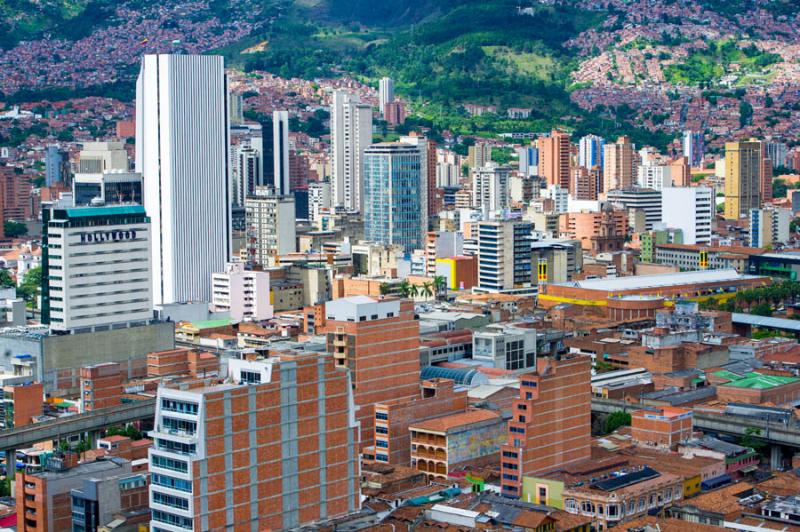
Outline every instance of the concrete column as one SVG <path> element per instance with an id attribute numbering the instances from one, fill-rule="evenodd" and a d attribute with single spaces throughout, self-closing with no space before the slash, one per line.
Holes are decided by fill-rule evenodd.
<path id="1" fill-rule="evenodd" d="M 15 497 L 16 496 L 15 487 L 16 461 L 16 449 L 5 449 L 6 463 L 6 479 L 5 481 L 8 487 L 10 496 Z"/>
<path id="2" fill-rule="evenodd" d="M 780 445 L 772 445 L 770 448 L 770 465 L 771 469 L 776 470 L 782 465 L 782 450 Z"/>

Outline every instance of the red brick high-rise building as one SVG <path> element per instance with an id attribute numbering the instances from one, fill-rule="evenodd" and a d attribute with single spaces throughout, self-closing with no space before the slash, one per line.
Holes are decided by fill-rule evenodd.
<path id="1" fill-rule="evenodd" d="M 109 362 L 80 368 L 81 390 L 81 411 L 87 412 L 121 404 L 123 376 L 119 363 Z"/>
<path id="2" fill-rule="evenodd" d="M 591 361 L 589 357 L 580 355 L 567 355 L 559 358 L 542 358 L 537 361 L 537 371 L 520 376 L 520 398 L 514 401 L 511 419 L 508 424 L 508 441 L 502 447 L 501 460 L 502 478 L 501 483 L 503 495 L 520 498 L 523 476 L 539 475 L 591 457 Z"/>
<path id="3" fill-rule="evenodd" d="M 231 359 L 228 365 L 228 380 L 225 384 L 187 390 L 159 387 L 154 430 L 150 433 L 155 442 L 149 453 L 149 468 L 151 475 L 151 529 L 224 530 L 288 530 L 354 512 L 360 508 L 358 430 L 354 414 L 349 372 L 338 366 L 331 354 L 275 347 L 266 359 L 247 360 Z"/>
<path id="4" fill-rule="evenodd" d="M 572 191 L 571 174 L 570 170 L 571 152 L 570 135 L 553 129 L 550 136 L 538 138 L 539 158 L 539 176 L 546 179 L 548 185 L 560 185 L 561 189 Z"/>
<path id="5" fill-rule="evenodd" d="M 350 368 L 358 421 L 361 425 L 362 446 L 373 445 L 373 433 L 375 422 L 374 404 L 418 396 L 420 379 L 419 348 L 419 322 L 414 319 L 413 301 L 394 299 L 380 300 L 365 296 L 353 296 L 327 302 L 325 306 L 325 326 L 319 331 L 327 333 L 327 351 L 332 352 L 338 366 Z"/>
<path id="6" fill-rule="evenodd" d="M 3 211 L 4 221 L 9 219 L 20 221 L 32 219 L 32 209 L 31 196 L 32 184 L 29 176 L 16 172 L 15 168 L 6 166 L 0 167 L 0 188 L 2 188 L 3 206 Z"/>

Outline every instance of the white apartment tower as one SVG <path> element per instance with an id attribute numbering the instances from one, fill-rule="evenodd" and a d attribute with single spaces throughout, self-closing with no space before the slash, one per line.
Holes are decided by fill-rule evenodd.
<path id="1" fill-rule="evenodd" d="M 379 81 L 379 111 L 381 116 L 385 116 L 385 112 L 386 104 L 390 103 L 394 101 L 394 82 L 392 78 L 384 77 Z"/>
<path id="2" fill-rule="evenodd" d="M 358 96 L 344 91 L 336 90 L 333 95 L 333 102 L 331 114 L 332 186 L 332 201 L 334 206 L 343 206 L 347 211 L 356 212 L 362 211 L 363 195 L 363 152 L 372 142 L 372 111 L 370 106 L 360 103 Z"/>
<path id="3" fill-rule="evenodd" d="M 270 277 L 268 272 L 246 270 L 244 264 L 240 262 L 227 263 L 224 271 L 212 274 L 212 293 L 211 312 L 228 312 L 231 318 L 237 321 L 259 321 L 273 318 L 273 307 L 270 303 Z"/>
<path id="4" fill-rule="evenodd" d="M 273 150 L 274 158 L 273 165 L 274 187 L 281 194 L 285 195 L 290 193 L 289 139 L 289 132 L 288 125 L 289 117 L 287 111 L 279 111 L 273 111 Z"/>
<path id="5" fill-rule="evenodd" d="M 509 184 L 510 178 L 510 168 L 502 166 L 492 162 L 487 162 L 485 166 L 473 169 L 472 174 L 472 206 L 483 211 L 485 219 L 494 213 L 498 213 L 509 208 L 510 194 Z"/>
<path id="6" fill-rule="evenodd" d="M 712 189 L 707 187 L 667 187 L 662 189 L 662 221 L 667 227 L 683 230 L 683 244 L 710 244 L 712 220 L 715 214 L 714 193 Z"/>
<path id="7" fill-rule="evenodd" d="M 229 136 L 227 88 L 223 57 L 208 55 L 164 55 L 144 55 L 137 83 L 136 114 L 136 171 L 144 175 L 144 206 L 152 222 L 153 301 L 155 305 L 194 301 L 211 301 L 211 273 L 223 269 L 231 253 L 231 189 L 229 175 Z"/>
<path id="8" fill-rule="evenodd" d="M 296 252 L 295 200 L 293 196 L 275 195 L 270 187 L 257 187 L 253 195 L 246 198 L 245 203 L 248 261 L 265 266 L 275 266 L 280 255 Z"/>

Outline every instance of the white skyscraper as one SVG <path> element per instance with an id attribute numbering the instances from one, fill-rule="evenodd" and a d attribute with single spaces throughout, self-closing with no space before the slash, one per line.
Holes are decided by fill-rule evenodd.
<path id="1" fill-rule="evenodd" d="M 193 301 L 211 301 L 211 274 L 223 270 L 231 251 L 231 189 L 229 177 L 229 140 L 227 86 L 222 56 L 180 55 L 144 55 L 137 83 L 136 114 L 136 171 L 142 173 L 144 182 L 144 205 L 152 224 L 153 303 L 157 305 Z"/>
<path id="2" fill-rule="evenodd" d="M 579 166 L 583 167 L 590 170 L 596 166 L 603 167 L 604 160 L 603 155 L 605 139 L 594 135 L 588 135 L 581 138 L 579 142 Z"/>
<path id="3" fill-rule="evenodd" d="M 290 189 L 289 144 L 289 134 L 288 123 L 289 119 L 287 111 L 273 111 L 273 127 L 274 187 L 279 194 L 290 194 Z"/>
<path id="4" fill-rule="evenodd" d="M 385 116 L 385 105 L 394 101 L 394 83 L 392 79 L 388 77 L 384 77 L 380 80 L 379 87 L 379 104 L 380 108 L 379 110 L 381 117 Z"/>
<path id="5" fill-rule="evenodd" d="M 338 90 L 334 92 L 331 114 L 332 185 L 332 201 L 334 206 L 343 206 L 347 211 L 362 211 L 363 195 L 363 152 L 372 142 L 372 111 L 369 105 L 360 103 L 357 95 Z"/>
<path id="6" fill-rule="evenodd" d="M 709 244 L 711 236 L 711 224 L 715 213 L 714 196 L 713 189 L 706 187 L 664 187 L 662 191 L 662 221 L 668 227 L 683 230 L 683 244 Z"/>
<path id="7" fill-rule="evenodd" d="M 484 167 L 472 169 L 472 207 L 482 210 L 486 219 L 495 214 L 499 214 L 504 210 L 509 208 L 510 194 L 509 186 L 510 176 L 510 168 L 490 161 Z"/>

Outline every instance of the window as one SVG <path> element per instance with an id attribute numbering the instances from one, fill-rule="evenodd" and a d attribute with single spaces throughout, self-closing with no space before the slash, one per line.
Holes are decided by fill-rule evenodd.
<path id="1" fill-rule="evenodd" d="M 526 417 L 523 415 L 519 415 L 518 417 L 518 421 L 522 423 L 525 423 L 526 421 Z"/>
<path id="2" fill-rule="evenodd" d="M 518 456 L 516 452 L 504 451 L 503 451 L 502 455 L 504 456 L 502 457 L 513 458 L 517 458 Z"/>
<path id="3" fill-rule="evenodd" d="M 376 446 L 382 448 L 388 448 L 388 442 L 385 440 L 376 440 Z"/>
<path id="4" fill-rule="evenodd" d="M 523 434 L 525 433 L 525 429 L 522 427 L 516 427 L 513 426 L 509 427 L 510 432 Z"/>
<path id="5" fill-rule="evenodd" d="M 242 384 L 261 384 L 261 376 L 260 372 L 256 372 L 241 370 L 240 375 L 240 380 Z"/>
<path id="6" fill-rule="evenodd" d="M 185 473 L 188 471 L 188 464 L 183 461 L 157 455 L 152 455 L 152 465 L 159 468 L 172 470 Z"/>
<path id="7" fill-rule="evenodd" d="M 152 498 L 153 502 L 159 504 L 185 510 L 188 510 L 189 506 L 188 499 L 167 494 L 157 491 L 152 491 Z"/>
<path id="8" fill-rule="evenodd" d="M 196 444 L 189 444 L 158 438 L 160 439 L 156 439 L 156 447 L 163 450 L 183 454 L 194 454 L 196 451 Z"/>
<path id="9" fill-rule="evenodd" d="M 376 419 L 379 420 L 384 420 L 384 421 L 388 420 L 388 414 L 385 412 L 376 411 L 375 416 Z"/>
<path id="10" fill-rule="evenodd" d="M 504 467 L 502 468 L 513 470 L 517 470 L 518 468 L 518 464 L 513 463 L 509 463 L 503 462 L 502 466 Z"/>
<path id="11" fill-rule="evenodd" d="M 190 493 L 192 492 L 192 484 L 189 480 L 180 479 L 156 473 L 151 474 L 151 480 L 154 485 L 162 486 Z"/>
<path id="12" fill-rule="evenodd" d="M 542 504 L 543 505 L 547 503 L 548 494 L 547 487 L 541 487 L 541 485 L 538 489 L 538 504 Z"/>
<path id="13" fill-rule="evenodd" d="M 378 425 L 376 425 L 375 430 L 376 433 L 381 434 L 388 434 L 388 428 L 384 426 Z"/>
<path id="14" fill-rule="evenodd" d="M 162 417 L 162 427 L 165 432 L 172 433 L 194 435 L 196 432 L 197 424 L 195 421 L 191 421 L 166 417 Z"/>
<path id="15" fill-rule="evenodd" d="M 516 481 L 518 480 L 518 476 L 516 475 L 505 473 L 501 476 L 506 480 Z"/>
<path id="16" fill-rule="evenodd" d="M 196 415 L 198 412 L 198 404 L 170 399 L 164 398 L 161 403 L 162 410 Z"/>
<path id="17" fill-rule="evenodd" d="M 375 457 L 376 461 L 380 461 L 387 462 L 389 461 L 388 455 L 383 453 L 376 453 Z"/>
<path id="18" fill-rule="evenodd" d="M 151 514 L 153 520 L 186 529 L 191 530 L 193 529 L 193 519 L 176 515 L 159 510 L 152 510 Z"/>

